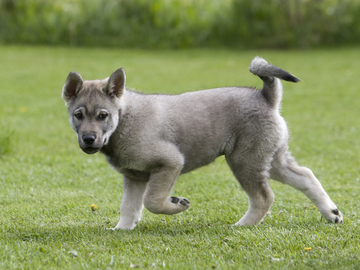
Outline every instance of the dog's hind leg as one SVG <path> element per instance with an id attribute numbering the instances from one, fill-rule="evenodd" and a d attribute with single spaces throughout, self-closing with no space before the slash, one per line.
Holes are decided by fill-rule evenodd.
<path id="1" fill-rule="evenodd" d="M 330 222 L 339 223 L 343 223 L 343 218 L 341 213 L 325 191 L 320 183 L 311 170 L 305 167 L 300 167 L 288 151 L 285 146 L 276 153 L 272 162 L 272 167 L 270 171 L 271 178 L 273 179 L 289 185 L 302 192 L 313 202 L 325 219 Z"/>
<path id="2" fill-rule="evenodd" d="M 274 196 L 273 192 L 270 187 L 267 177 L 268 166 L 265 165 L 261 166 L 261 162 L 254 162 L 250 157 L 246 156 L 250 159 L 244 160 L 246 159 L 239 160 L 235 159 L 231 157 L 226 157 L 228 163 L 234 175 L 241 185 L 243 189 L 246 193 L 248 197 L 249 203 L 249 207 L 247 213 L 234 225 L 257 225 L 264 217 L 269 210 L 274 200 Z"/>
<path id="3" fill-rule="evenodd" d="M 140 220 L 141 218 L 143 207 L 143 196 L 147 185 L 146 181 L 137 180 L 125 175 L 123 177 L 124 186 L 123 189 L 123 195 L 121 204 L 120 209 L 120 213 L 121 215 L 120 220 L 114 229 L 133 229 Z"/>

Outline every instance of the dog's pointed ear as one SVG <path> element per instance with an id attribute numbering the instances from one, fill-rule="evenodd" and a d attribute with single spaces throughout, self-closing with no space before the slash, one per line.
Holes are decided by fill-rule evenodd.
<path id="1" fill-rule="evenodd" d="M 111 97 L 115 97 L 120 98 L 124 92 L 125 90 L 126 77 L 125 72 L 123 68 L 119 68 L 114 72 L 111 75 L 108 80 L 108 82 L 104 90 L 105 93 Z"/>
<path id="2" fill-rule="evenodd" d="M 69 102 L 72 98 L 76 97 L 81 89 L 83 84 L 83 80 L 81 76 L 81 75 L 76 72 L 70 72 L 65 83 L 63 87 L 62 96 L 65 102 Z"/>

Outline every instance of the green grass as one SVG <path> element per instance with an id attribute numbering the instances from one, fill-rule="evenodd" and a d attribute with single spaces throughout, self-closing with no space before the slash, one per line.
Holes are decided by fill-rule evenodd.
<path id="1" fill-rule="evenodd" d="M 4 47 L 0 48 L 0 146 L 9 149 L 0 153 L 0 269 L 117 269 L 121 268 L 214 269 L 360 269 L 360 255 L 359 234 L 360 216 L 358 208 L 360 186 L 359 175 L 360 151 L 359 88 L 357 78 L 360 69 L 359 48 L 307 51 L 226 51 L 204 50 L 178 51 L 156 51 L 49 48 L 45 47 Z M 100 154 L 88 156 L 77 147 L 77 139 L 68 122 L 67 110 L 61 97 L 61 90 L 69 70 L 77 71 L 86 79 L 104 78 L 120 67 L 124 67 L 127 73 L 128 86 L 149 93 L 177 93 L 220 86 L 245 85 L 261 87 L 261 81 L 246 69 L 255 55 L 261 55 L 269 61 L 291 72 L 303 80 L 300 84 L 284 83 L 284 95 L 282 112 L 291 130 L 290 148 L 300 164 L 310 167 L 318 177 L 326 190 L 345 216 L 343 225 L 328 224 L 304 195 L 290 187 L 271 181 L 276 198 L 270 214 L 256 227 L 232 227 L 248 209 L 247 197 L 234 179 L 223 158 L 208 166 L 180 177 L 173 193 L 189 198 L 192 205 L 189 210 L 174 216 L 154 215 L 145 210 L 142 220 L 133 231 L 107 231 L 118 222 L 122 188 L 121 176 L 111 169 Z M 98 211 L 91 212 L 90 204 L 98 205 Z M 305 251 L 304 247 L 311 247 L 311 251 Z"/>

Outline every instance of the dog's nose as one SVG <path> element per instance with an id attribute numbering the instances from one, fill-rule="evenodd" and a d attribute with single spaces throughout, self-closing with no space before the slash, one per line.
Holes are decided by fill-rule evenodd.
<path id="1" fill-rule="evenodd" d="M 82 138 L 85 144 L 88 145 L 92 145 L 95 141 L 96 137 L 93 135 L 84 135 Z"/>

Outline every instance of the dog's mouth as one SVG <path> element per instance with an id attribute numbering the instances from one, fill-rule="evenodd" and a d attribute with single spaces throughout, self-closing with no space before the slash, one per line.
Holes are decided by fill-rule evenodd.
<path id="1" fill-rule="evenodd" d="M 87 147 L 81 149 L 83 150 L 83 151 L 88 154 L 94 154 L 98 152 L 101 148 Z"/>

